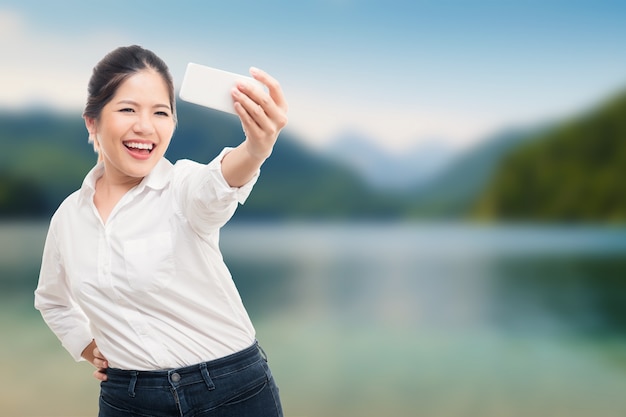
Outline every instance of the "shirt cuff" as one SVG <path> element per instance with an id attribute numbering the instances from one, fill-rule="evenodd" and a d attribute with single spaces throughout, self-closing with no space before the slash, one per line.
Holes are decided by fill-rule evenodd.
<path id="1" fill-rule="evenodd" d="M 240 187 L 231 187 L 227 182 L 222 173 L 221 163 L 226 154 L 235 149 L 231 147 L 226 147 L 221 151 L 219 155 L 208 164 L 209 174 L 214 181 L 213 182 L 218 200 L 223 200 L 233 198 L 240 204 L 244 204 L 244 203 L 250 194 L 260 174 L 260 170 L 257 170 L 252 179 L 242 186 Z"/>
<path id="2" fill-rule="evenodd" d="M 68 351 L 75 361 L 79 362 L 84 360 L 81 355 L 84 350 L 91 342 L 93 338 L 90 332 L 86 329 L 76 329 L 71 333 L 67 334 L 64 338 L 62 342 L 63 347 Z"/>

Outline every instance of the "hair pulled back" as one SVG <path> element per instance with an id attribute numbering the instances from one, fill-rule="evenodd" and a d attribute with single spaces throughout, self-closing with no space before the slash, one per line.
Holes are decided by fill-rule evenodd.
<path id="1" fill-rule="evenodd" d="M 169 70 L 164 61 L 151 51 L 135 45 L 118 48 L 110 52 L 93 68 L 93 72 L 88 85 L 88 99 L 82 116 L 98 120 L 105 105 L 112 99 L 120 85 L 131 76 L 143 70 L 152 69 L 161 75 L 168 89 L 170 105 L 174 121 L 176 121 L 176 115 L 173 79 Z"/>

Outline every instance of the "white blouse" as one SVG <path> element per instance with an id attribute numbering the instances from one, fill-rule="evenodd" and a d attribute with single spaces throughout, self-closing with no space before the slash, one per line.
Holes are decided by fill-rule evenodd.
<path id="1" fill-rule="evenodd" d="M 222 357 L 242 350 L 254 343 L 255 331 L 219 249 L 219 230 L 232 216 L 238 203 L 244 203 L 259 175 L 241 188 L 231 188 L 222 176 L 221 161 L 230 148 L 226 148 L 208 166 L 184 159 L 173 165 L 163 158 L 148 176 L 120 200 L 104 225 L 93 202 L 96 180 L 103 174 L 103 164 L 98 164 L 86 177 L 82 186 L 62 203 L 52 218 L 45 244 L 38 286 L 35 292 L 35 305 L 46 322 L 75 360 L 81 360 L 81 352 L 94 339 L 111 367 L 138 370 L 151 370 L 181 367 Z"/>

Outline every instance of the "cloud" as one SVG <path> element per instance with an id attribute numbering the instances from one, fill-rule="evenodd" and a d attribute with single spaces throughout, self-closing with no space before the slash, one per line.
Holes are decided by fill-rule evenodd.
<path id="1" fill-rule="evenodd" d="M 0 39 L 9 39 L 10 36 L 16 33 L 21 32 L 24 24 L 23 20 L 19 14 L 11 10 L 0 10 Z"/>
<path id="2" fill-rule="evenodd" d="M 368 140 L 374 140 L 383 149 L 393 152 L 401 152 L 407 149 L 417 147 L 423 142 L 438 140 L 444 141 L 452 148 L 463 148 L 471 145 L 496 129 L 502 127 L 499 120 L 491 114 L 476 111 L 470 112 L 459 109 L 429 107 L 416 101 L 400 105 L 385 105 L 375 100 L 364 100 L 359 96 L 339 94 L 334 90 L 332 95 L 322 90 L 300 85 L 288 85 L 284 85 L 288 94 L 290 106 L 290 119 L 288 128 L 302 138 L 313 148 L 322 149 L 344 134 L 358 135 Z"/>
<path id="3" fill-rule="evenodd" d="M 505 35 L 486 42 L 442 35 L 442 25 L 416 27 L 395 9 L 383 19 L 370 15 L 354 0 L 318 0 L 317 7 L 305 8 L 314 15 L 292 20 L 289 27 L 269 27 L 259 32 L 257 10 L 236 12 L 234 7 L 207 13 L 214 6 L 192 16 L 187 8 L 158 15 L 156 19 L 135 21 L 130 13 L 115 20 L 108 16 L 116 12 L 109 6 L 89 6 L 73 9 L 73 16 L 63 12 L 52 15 L 40 8 L 22 12 L 0 8 L 0 49 L 3 55 L 0 70 L 0 108 L 24 108 L 35 105 L 79 112 L 86 98 L 86 87 L 93 65 L 112 49 L 120 45 L 136 43 L 152 49 L 168 63 L 178 87 L 187 63 L 191 61 L 243 73 L 251 65 L 260 66 L 276 76 L 283 86 L 290 105 L 289 128 L 313 147 L 322 147 L 344 131 L 361 132 L 388 150 L 402 150 L 428 140 L 441 139 L 456 147 L 466 146 L 508 123 L 537 120 L 581 105 L 609 90 L 623 77 L 624 59 L 603 48 L 591 55 L 588 48 L 554 55 L 555 47 L 564 43 L 555 41 L 546 49 L 541 38 L 524 36 L 524 43 Z M 230 31 L 230 18 L 243 18 L 237 30 Z M 164 38 L 164 20 L 173 20 L 171 29 Z M 212 16 L 207 25 L 188 19 Z M 100 17 L 96 23 L 90 20 L 94 14 Z M 353 8 L 357 18 L 349 19 Z M 380 24 L 370 29 L 369 23 Z"/>
<path id="4" fill-rule="evenodd" d="M 101 29 L 80 35 L 67 31 L 41 30 L 20 13 L 0 9 L 0 47 L 4 56 L 0 80 L 0 108 L 23 109 L 35 106 L 50 107 L 57 110 L 81 112 L 86 96 L 86 88 L 93 66 L 105 53 L 122 44 L 140 43 L 141 37 L 115 29 Z M 290 106 L 290 128 L 314 147 L 323 146 L 343 130 L 359 130 L 371 137 L 380 137 L 384 146 L 394 148 L 409 145 L 426 131 L 418 125 L 412 126 L 415 117 L 410 110 L 398 111 L 391 109 L 383 112 L 373 103 L 362 103 L 360 99 L 349 99 L 350 93 L 322 82 L 323 89 L 313 80 L 303 81 L 297 71 L 287 74 L 284 84 Z M 209 56 L 222 57 L 220 63 L 226 66 L 231 52 L 226 53 L 188 42 L 176 42 L 177 47 L 160 44 L 155 51 L 167 61 L 179 86 L 185 63 L 192 60 L 210 64 Z M 436 126 L 429 126 L 430 131 L 436 130 Z M 220 45 L 225 50 L 229 50 L 228 46 Z"/>
<path id="5" fill-rule="evenodd" d="M 52 107 L 59 110 L 76 109 L 81 107 L 86 97 L 86 87 L 93 65 L 102 55 L 104 50 L 111 48 L 119 42 L 119 36 L 108 33 L 88 33 L 81 36 L 64 36 L 57 33 L 40 31 L 20 14 L 9 10 L 0 10 L 0 48 L 3 54 L 3 64 L 1 68 L 0 87 L 2 94 L 0 98 L 0 108 L 20 109 L 35 105 Z"/>
<path id="6" fill-rule="evenodd" d="M 14 11 L 0 9 L 0 48 L 3 52 L 3 64 L 0 70 L 0 107 L 16 109 L 28 108 L 34 105 L 51 107 L 58 110 L 80 112 L 86 98 L 86 87 L 93 67 L 108 51 L 122 44 L 138 43 L 150 48 L 150 43 L 155 43 L 154 50 L 168 62 L 178 86 L 187 62 L 193 61 L 237 71 L 245 60 L 261 58 L 268 62 L 284 62 L 280 79 L 290 103 L 290 119 L 289 128 L 312 147 L 323 147 L 344 131 L 359 132 L 378 141 L 379 145 L 390 150 L 399 150 L 418 145 L 419 141 L 443 138 L 460 146 L 483 133 L 493 125 L 493 119 L 448 108 L 433 109 L 413 100 L 417 86 L 409 79 L 401 80 L 407 74 L 397 74 L 390 80 L 388 75 L 377 70 L 373 73 L 353 70 L 349 63 L 352 59 L 303 54 L 298 64 L 290 61 L 283 53 L 265 57 L 250 52 L 247 45 L 225 41 L 207 44 L 200 39 L 185 39 L 182 34 L 168 43 L 156 41 L 141 31 L 134 33 L 119 27 L 96 25 L 88 30 L 73 27 L 42 29 L 24 15 Z M 404 82 L 403 89 L 391 88 L 390 82 Z M 334 62 L 332 69 L 326 65 L 318 65 L 325 60 Z M 350 3 L 338 2 L 336 7 L 350 7 Z"/>
<path id="7" fill-rule="evenodd" d="M 230 55 L 236 55 L 226 46 L 220 46 L 229 53 L 223 53 L 212 45 L 204 45 L 201 40 L 197 42 L 187 42 L 180 34 L 177 39 L 171 38 L 169 42 L 164 42 L 161 37 L 156 38 L 154 34 L 136 27 L 125 29 L 105 24 L 94 25 L 87 30 L 81 28 L 64 25 L 42 29 L 25 15 L 19 12 L 0 8 L 0 48 L 3 62 L 0 68 L 0 108 L 9 109 L 24 109 L 35 106 L 52 108 L 58 110 L 79 111 L 85 102 L 87 85 L 93 66 L 108 52 L 121 45 L 139 44 L 153 50 L 169 64 L 175 79 L 175 85 L 179 86 L 186 63 L 193 60 L 202 62 L 207 61 L 206 56 L 224 57 L 220 63 L 224 64 Z"/>

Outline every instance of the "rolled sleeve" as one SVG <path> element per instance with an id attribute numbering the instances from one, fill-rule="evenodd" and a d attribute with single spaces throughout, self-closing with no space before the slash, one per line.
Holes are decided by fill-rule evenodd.
<path id="1" fill-rule="evenodd" d="M 75 361 L 84 361 L 85 359 L 81 356 L 86 347 L 90 344 L 93 339 L 90 332 L 86 329 L 74 329 L 72 332 L 68 333 L 62 342 L 63 347 L 68 351 Z"/>
<path id="2" fill-rule="evenodd" d="M 244 204 L 251 192 L 260 174 L 260 170 L 256 172 L 252 179 L 240 187 L 231 187 L 227 182 L 222 173 L 222 161 L 225 155 L 234 148 L 224 148 L 221 153 L 209 163 L 205 165 L 188 160 L 179 160 L 175 166 L 176 173 L 174 183 L 177 194 L 177 199 L 183 214 L 198 234 L 208 234 L 222 227 L 232 216 L 237 208 L 237 204 Z"/>
<path id="3" fill-rule="evenodd" d="M 252 179 L 242 186 L 240 187 L 231 187 L 227 182 L 223 175 L 221 165 L 223 158 L 234 148 L 224 148 L 220 154 L 207 165 L 211 179 L 211 182 L 214 186 L 217 199 L 222 201 L 227 200 L 235 200 L 240 204 L 244 204 L 251 192 L 259 176 L 260 171 L 256 172 Z"/>
<path id="4" fill-rule="evenodd" d="M 40 311 L 45 322 L 57 337 L 63 346 L 77 362 L 82 360 L 81 353 L 93 338 L 89 327 L 89 321 L 84 313 L 73 300 L 71 294 L 63 267 L 56 246 L 53 232 L 49 232 L 45 245 L 38 285 L 35 291 L 35 308 Z"/>

